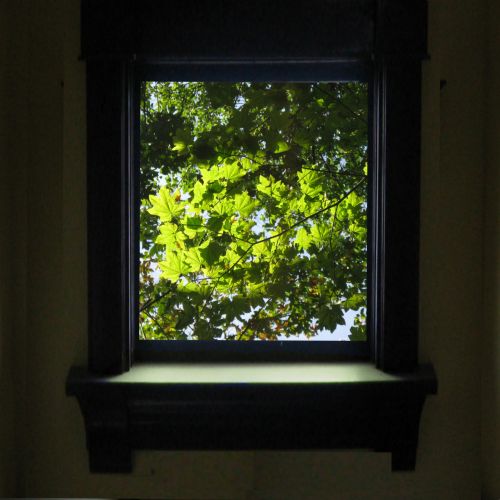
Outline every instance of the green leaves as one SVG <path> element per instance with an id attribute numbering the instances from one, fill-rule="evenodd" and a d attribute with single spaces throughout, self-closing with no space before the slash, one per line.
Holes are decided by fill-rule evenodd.
<path id="1" fill-rule="evenodd" d="M 362 84 L 306 83 L 259 83 L 147 82 L 144 89 L 145 98 L 141 103 L 141 262 L 140 271 L 141 337 L 161 339 L 217 339 L 273 341 L 296 337 L 308 338 L 334 331 L 345 323 L 344 314 L 349 311 L 356 316 L 350 333 L 352 339 L 364 339 L 366 328 L 366 152 L 367 146 L 366 125 L 358 122 L 366 111 L 366 86 Z M 345 101 L 357 114 L 339 113 L 343 108 L 334 99 Z"/>
<path id="2" fill-rule="evenodd" d="M 194 247 L 188 250 L 185 255 L 185 260 L 189 267 L 192 272 L 196 272 L 200 271 L 205 263 L 205 259 L 202 258 L 201 253 L 199 248 Z"/>
<path id="3" fill-rule="evenodd" d="M 162 271 L 161 276 L 173 282 L 177 281 L 181 275 L 187 274 L 191 269 L 190 265 L 187 261 L 183 259 L 183 254 L 180 255 L 173 251 L 169 252 L 165 261 L 160 262 L 159 266 Z"/>
<path id="4" fill-rule="evenodd" d="M 261 175 L 259 178 L 259 182 L 256 186 L 257 190 L 271 197 L 273 197 L 279 200 L 284 196 L 287 190 L 285 186 L 282 181 L 276 181 L 272 175 L 268 178 Z"/>
<path id="5" fill-rule="evenodd" d="M 214 265 L 225 252 L 224 247 L 216 241 L 208 241 L 199 246 L 199 252 L 204 261 L 209 266 Z"/>
<path id="6" fill-rule="evenodd" d="M 322 306 L 319 311 L 318 321 L 318 325 L 320 328 L 331 329 L 336 329 L 337 325 L 341 325 L 345 324 L 345 320 L 344 320 L 341 307 L 333 304 L 328 306 Z"/>
<path id="7" fill-rule="evenodd" d="M 224 182 L 230 182 L 238 180 L 246 174 L 246 171 L 240 166 L 239 162 L 231 162 L 229 163 L 225 163 L 220 166 L 213 166 L 207 169 L 200 169 L 204 182 L 207 183 L 213 182 L 221 180 Z M 224 185 L 221 183 L 216 183 L 219 185 Z"/>
<path id="8" fill-rule="evenodd" d="M 328 240 L 331 233 L 332 229 L 329 225 L 322 223 L 317 224 L 313 225 L 310 232 L 311 240 L 313 242 L 318 246 L 323 246 Z"/>
<path id="9" fill-rule="evenodd" d="M 181 200 L 181 193 L 177 190 L 171 195 L 164 185 L 160 190 L 157 196 L 151 195 L 149 199 L 153 207 L 148 210 L 152 215 L 158 215 L 163 222 L 170 222 L 175 217 L 184 212 L 184 204 Z"/>
<path id="10" fill-rule="evenodd" d="M 206 225 L 207 229 L 211 231 L 213 233 L 219 233 L 226 218 L 223 214 L 222 216 L 212 216 L 207 220 Z"/>
<path id="11" fill-rule="evenodd" d="M 310 168 L 304 168 L 297 174 L 300 186 L 303 193 L 311 198 L 317 197 L 323 190 L 322 177 L 317 171 Z"/>
<path id="12" fill-rule="evenodd" d="M 289 150 L 290 148 L 290 146 L 284 141 L 278 141 L 276 146 L 275 153 L 283 153 Z"/>
<path id="13" fill-rule="evenodd" d="M 204 219 L 200 216 L 187 216 L 185 219 L 185 232 L 190 238 L 194 238 L 197 234 L 203 231 L 204 227 Z"/>
<path id="14" fill-rule="evenodd" d="M 305 228 L 301 227 L 302 228 L 299 228 L 296 234 L 295 241 L 299 249 L 303 250 L 307 250 L 311 244 L 312 240 L 312 239 L 310 235 Z"/>
<path id="15" fill-rule="evenodd" d="M 166 223 L 160 226 L 160 235 L 156 239 L 156 243 L 165 245 L 168 248 L 184 248 L 184 241 L 188 238 L 185 234 L 179 230 L 177 224 Z"/>
<path id="16" fill-rule="evenodd" d="M 245 217 L 249 216 L 253 212 L 255 208 L 258 204 L 255 200 L 250 197 L 246 191 L 242 194 L 237 194 L 234 199 L 234 206 L 235 210 Z"/>
<path id="17" fill-rule="evenodd" d="M 231 163 L 229 164 L 225 164 L 219 171 L 219 176 L 224 178 L 228 181 L 235 181 L 243 176 L 247 173 L 236 163 Z"/>
<path id="18" fill-rule="evenodd" d="M 177 152 L 180 154 L 186 154 L 188 146 L 192 143 L 192 138 L 189 130 L 185 129 L 177 129 L 176 133 L 173 139 L 173 146 L 172 150 Z"/>
<path id="19" fill-rule="evenodd" d="M 272 195 L 272 187 L 271 187 L 274 180 L 272 177 L 269 179 L 261 175 L 259 177 L 259 182 L 256 187 L 260 192 L 267 194 Z"/>

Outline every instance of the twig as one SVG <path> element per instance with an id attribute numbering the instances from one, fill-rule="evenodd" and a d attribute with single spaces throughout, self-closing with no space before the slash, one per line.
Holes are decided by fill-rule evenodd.
<path id="1" fill-rule="evenodd" d="M 273 239 L 281 236 L 290 230 L 298 226 L 324 212 L 330 209 L 339 205 L 343 201 L 364 182 L 365 182 L 366 178 L 364 178 L 360 181 L 352 188 L 339 199 L 314 213 L 307 216 L 303 218 L 276 234 L 251 243 L 250 247 L 248 247 L 240 257 L 240 258 L 217 278 L 220 279 L 234 268 L 248 253 L 255 245 L 269 241 Z"/>

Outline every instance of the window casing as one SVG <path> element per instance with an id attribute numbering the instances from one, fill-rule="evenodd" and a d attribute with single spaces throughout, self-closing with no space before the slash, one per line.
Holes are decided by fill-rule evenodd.
<path id="1" fill-rule="evenodd" d="M 92 1 L 83 2 L 82 50 L 87 64 L 88 135 L 89 295 L 89 359 L 92 370 L 103 373 L 118 373 L 128 370 L 133 360 L 133 334 L 136 330 L 135 266 L 137 261 L 134 246 L 137 231 L 135 192 L 138 180 L 135 170 L 138 145 L 134 142 L 135 104 L 134 88 L 145 66 L 154 72 L 175 73 L 175 62 L 187 65 L 206 79 L 207 68 L 231 74 L 266 65 L 276 72 L 279 67 L 290 68 L 290 72 L 324 72 L 329 65 L 339 76 L 367 74 L 371 86 L 370 121 L 371 137 L 369 249 L 369 303 L 370 359 L 380 368 L 390 371 L 411 371 L 417 365 L 420 107 L 421 59 L 426 56 L 425 1 L 415 1 L 403 6 L 393 1 L 336 1 L 309 3 L 306 16 L 299 8 L 295 11 L 288 9 L 282 23 L 276 25 L 255 6 L 236 6 L 229 2 L 215 2 L 210 15 L 199 6 L 191 10 L 188 3 L 178 11 L 167 9 L 160 2 L 126 3 L 128 7 L 113 10 L 111 2 L 98 10 Z M 228 45 L 226 36 L 217 36 L 216 32 L 232 34 L 237 42 Z M 158 16 L 168 20 L 166 27 L 153 19 Z M 324 19 L 334 19 L 333 27 Z M 285 6 L 278 2 L 273 7 Z"/>
<path id="2" fill-rule="evenodd" d="M 94 433 L 97 423 L 108 420 L 110 429 L 133 420 L 139 403 L 114 388 L 103 389 L 111 375 L 125 374 L 141 356 L 135 354 L 133 334 L 136 330 L 137 222 L 137 140 L 133 125 L 138 122 L 137 83 L 147 67 L 155 72 L 170 71 L 179 63 L 192 69 L 216 67 L 230 72 L 237 68 L 278 67 L 319 74 L 326 66 L 339 75 L 367 74 L 370 87 L 370 192 L 368 304 L 370 337 L 367 363 L 387 373 L 397 373 L 404 377 L 386 392 L 368 384 L 332 386 L 333 396 L 346 413 L 349 405 L 367 412 L 377 424 L 363 431 L 361 419 L 348 435 L 325 441 L 332 446 L 373 447 L 403 459 L 395 468 L 413 468 L 420 412 L 426 395 L 437 390 L 433 371 L 418 369 L 418 279 L 421 62 L 426 56 L 426 0 L 315 0 L 291 4 L 283 0 L 247 3 L 224 0 L 209 2 L 108 1 L 82 0 L 82 55 L 87 67 L 87 139 L 89 352 L 88 376 L 73 371 L 68 380 L 68 392 L 78 396 L 86 419 L 92 470 L 128 470 L 130 461 L 112 463 L 116 447 L 135 448 L 152 446 L 136 437 L 140 422 L 119 439 Z M 172 395 L 161 383 L 145 398 L 136 394 L 144 408 L 150 403 L 167 405 Z M 304 395 L 305 400 L 329 401 L 324 389 L 312 383 Z M 384 417 L 399 429 L 395 438 L 380 435 L 379 428 Z M 278 415 L 289 410 L 290 389 L 284 389 Z M 294 361 L 324 361 L 319 354 L 315 359 L 295 352 Z M 249 406 L 246 412 L 264 415 L 265 404 Z M 263 401 L 279 389 L 273 385 L 262 389 Z M 203 351 L 196 360 L 229 359 L 227 355 L 211 357 Z M 273 443 L 256 436 L 255 447 L 273 447 Z M 182 353 L 169 355 L 169 361 L 186 360 Z M 302 443 L 291 443 L 292 448 L 308 447 L 307 435 Z M 351 361 L 357 357 L 348 351 L 342 359 Z M 122 408 L 123 415 L 116 420 L 116 407 Z M 112 443 L 102 451 L 102 440 Z M 157 431 L 162 434 L 163 424 L 158 423 Z M 215 400 L 219 387 L 212 388 Z M 109 389 L 114 397 L 103 396 Z M 167 360 L 163 352 L 157 359 Z M 243 448 L 252 447 L 251 439 Z M 223 402 L 228 394 L 221 392 Z M 395 397 L 401 401 L 392 406 Z"/>
<path id="3" fill-rule="evenodd" d="M 135 331 L 134 360 L 139 361 L 176 361 L 180 359 L 194 361 L 224 360 L 231 361 L 311 361 L 369 359 L 369 341 L 350 342 L 344 341 L 329 341 L 257 342 L 181 341 L 138 340 L 138 335 Z M 137 86 L 143 81 L 189 81 L 232 82 L 236 81 L 281 82 L 291 81 L 296 82 L 334 81 L 347 82 L 354 81 L 366 84 L 371 76 L 371 66 L 363 61 L 343 65 L 338 69 L 336 64 L 319 60 L 312 62 L 300 62 L 284 60 L 273 62 L 260 61 L 251 63 L 244 63 L 237 61 L 226 63 L 219 61 L 210 62 L 200 61 L 194 64 L 188 63 L 165 63 L 154 65 L 136 65 L 133 70 L 135 83 L 135 95 L 137 95 Z M 135 170 L 140 170 L 137 154 Z M 136 123 L 134 127 L 135 133 L 141 127 Z M 135 145 L 139 142 L 136 136 Z"/>

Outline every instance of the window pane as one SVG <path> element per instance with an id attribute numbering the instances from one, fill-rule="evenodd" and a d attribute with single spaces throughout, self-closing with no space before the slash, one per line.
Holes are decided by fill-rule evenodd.
<path id="1" fill-rule="evenodd" d="M 354 82 L 276 83 L 156 82 L 142 82 L 140 110 L 140 287 L 139 291 L 140 339 L 181 340 L 366 340 L 368 138 L 367 133 L 367 84 Z"/>

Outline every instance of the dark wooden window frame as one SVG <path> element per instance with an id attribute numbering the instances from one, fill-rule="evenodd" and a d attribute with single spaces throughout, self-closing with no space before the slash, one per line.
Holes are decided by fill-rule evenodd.
<path id="1" fill-rule="evenodd" d="M 228 82 L 249 81 L 289 81 L 300 82 L 323 81 L 357 81 L 369 84 L 371 80 L 372 64 L 368 61 L 348 61 L 340 63 L 318 60 L 305 62 L 282 59 L 271 61 L 262 60 L 254 61 L 228 60 L 171 62 L 156 64 L 142 64 L 136 62 L 131 70 L 135 86 L 133 95 L 138 95 L 141 81 L 224 81 Z M 133 352 L 133 361 L 229 361 L 233 362 L 258 361 L 283 362 L 290 361 L 330 361 L 363 360 L 369 359 L 370 353 L 369 334 L 367 341 L 347 342 L 330 341 L 256 342 L 227 342 L 178 340 L 174 342 L 165 340 L 139 340 L 136 325 Z M 134 171 L 140 171 L 140 158 L 136 153 Z M 137 117 L 133 131 L 137 132 L 140 127 Z M 137 133 L 133 141 L 139 147 L 140 139 Z M 137 111 L 139 98 L 132 104 Z M 134 318 L 138 317 L 138 311 L 132 311 Z M 138 213 L 137 206 L 134 215 Z M 372 324 L 369 330 L 374 329 Z"/>
<path id="2" fill-rule="evenodd" d="M 154 0 L 82 0 L 82 55 L 87 67 L 87 135 L 89 358 L 88 368 L 71 368 L 66 391 L 78 398 L 85 419 L 91 471 L 131 471 L 133 449 L 286 449 L 359 447 L 392 452 L 394 469 L 414 469 L 420 414 L 427 394 L 436 393 L 437 383 L 431 366 L 418 366 L 418 282 L 421 62 L 426 56 L 426 0 L 317 0 L 290 3 L 285 0 L 242 2 L 228 0 L 165 2 Z M 301 65 L 317 69 L 323 64 L 334 65 L 339 72 L 369 67 L 371 88 L 370 117 L 371 134 L 369 252 L 369 359 L 361 362 L 346 358 L 342 362 L 351 375 L 324 380 L 287 378 L 251 383 L 244 376 L 247 365 L 241 364 L 242 377 L 232 382 L 169 380 L 175 356 L 161 366 L 150 363 L 151 378 L 143 378 L 149 367 L 134 361 L 136 254 L 135 248 L 137 171 L 134 167 L 137 149 L 134 133 L 137 110 L 134 93 L 138 68 L 148 65 L 158 68 L 172 63 L 192 65 Z M 284 369 L 306 370 L 312 360 L 304 359 Z M 212 369 L 222 371 L 229 369 L 222 361 Z M 239 425 L 231 425 L 237 415 Z"/>

